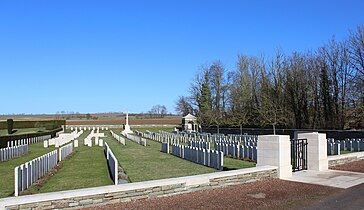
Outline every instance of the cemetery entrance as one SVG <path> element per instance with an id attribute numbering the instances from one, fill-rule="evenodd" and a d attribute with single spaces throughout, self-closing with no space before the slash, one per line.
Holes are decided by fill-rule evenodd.
<path id="1" fill-rule="evenodd" d="M 294 172 L 296 171 L 307 170 L 307 139 L 292 139 L 291 142 L 291 157 L 292 171 Z"/>

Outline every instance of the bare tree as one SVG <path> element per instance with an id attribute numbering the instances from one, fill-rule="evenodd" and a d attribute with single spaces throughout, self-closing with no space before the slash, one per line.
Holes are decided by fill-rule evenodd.
<path id="1" fill-rule="evenodd" d="M 273 68 L 277 67 L 277 70 L 271 70 L 268 74 L 262 68 L 261 75 L 262 80 L 261 83 L 261 95 L 260 93 L 261 101 L 261 106 L 259 110 L 260 114 L 261 125 L 272 125 L 274 136 L 276 133 L 276 125 L 285 125 L 287 121 L 286 114 L 284 111 L 283 105 L 278 95 L 281 93 L 277 93 L 280 84 L 279 84 L 274 80 L 278 79 L 272 76 L 274 72 L 278 72 L 280 67 L 278 67 L 276 63 L 272 66 Z M 280 62 L 277 59 L 276 62 Z"/>
<path id="2" fill-rule="evenodd" d="M 155 105 L 155 107 L 154 105 L 148 113 L 152 116 L 151 117 L 153 116 L 162 118 L 167 114 L 167 110 L 165 106 L 163 105 Z"/>
<path id="3" fill-rule="evenodd" d="M 231 73 L 232 81 L 230 88 L 230 108 L 229 115 L 230 121 L 232 125 L 239 126 L 241 135 L 243 126 L 244 125 L 248 124 L 250 115 L 249 114 L 251 111 L 252 99 L 251 94 L 252 96 L 252 79 L 249 73 L 249 59 L 247 56 L 239 55 L 238 56 L 237 69 Z"/>
<path id="4" fill-rule="evenodd" d="M 364 76 L 364 25 L 360 26 L 358 26 L 356 31 L 352 32 L 350 32 L 349 39 L 349 48 L 350 58 L 350 62 L 353 68 L 361 75 L 358 76 Z"/>
<path id="5" fill-rule="evenodd" d="M 212 108 L 214 111 L 219 113 L 225 111 L 223 106 L 223 102 L 224 88 L 226 87 L 225 70 L 225 69 L 220 61 L 216 61 L 210 66 L 209 71 L 209 79 L 211 91 L 212 99 Z"/>
<path id="6" fill-rule="evenodd" d="M 188 114 L 195 114 L 189 98 L 184 96 L 180 96 L 177 101 L 176 104 L 175 111 L 180 114 L 184 116 Z"/>
<path id="7" fill-rule="evenodd" d="M 278 126 L 296 128 L 311 128 L 315 129 L 324 128 L 341 129 L 346 128 L 350 124 L 360 124 L 362 110 L 364 110 L 364 26 L 360 26 L 355 31 L 350 33 L 347 39 L 339 42 L 334 39 L 319 48 L 301 53 L 295 52 L 287 56 L 278 50 L 274 55 L 273 59 L 267 59 L 260 57 L 238 55 L 237 68 L 230 72 L 226 70 L 220 61 L 216 61 L 209 65 L 202 66 L 191 84 L 190 95 L 186 98 L 179 99 L 179 106 L 176 111 L 187 110 L 191 108 L 184 102 L 188 101 L 194 110 L 199 122 L 206 126 L 214 126 L 229 125 L 239 126 L 242 133 L 243 126 L 260 126 L 271 125 L 274 129 Z"/>

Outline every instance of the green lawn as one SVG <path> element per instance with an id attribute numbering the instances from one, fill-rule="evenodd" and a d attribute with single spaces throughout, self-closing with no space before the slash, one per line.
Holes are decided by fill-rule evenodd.
<path id="1" fill-rule="evenodd" d="M 54 147 L 48 148 L 44 148 L 43 146 L 43 142 L 40 142 L 40 143 L 29 145 L 29 150 L 28 154 L 25 155 L 5 162 L 0 162 L 0 172 L 1 176 L 0 183 L 0 197 L 8 197 L 13 195 L 14 191 L 14 168 L 26 162 L 38 157 L 51 151 L 55 149 Z"/>
<path id="2" fill-rule="evenodd" d="M 145 132 L 146 130 L 157 133 L 159 132 L 159 130 L 168 132 L 172 132 L 173 130 L 173 128 L 163 127 L 148 127 L 150 128 L 146 127 L 145 128 L 143 127 L 141 128 L 132 128 L 132 130 L 136 130 L 141 132 Z"/>
<path id="3" fill-rule="evenodd" d="M 52 192 L 56 191 L 76 189 L 92 187 L 100 186 L 109 185 L 113 184 L 112 180 L 110 179 L 107 166 L 106 159 L 103 152 L 103 147 L 93 145 L 93 147 L 84 146 L 83 143 L 84 138 L 91 132 L 86 131 L 78 138 L 79 142 L 79 147 L 75 148 L 76 154 L 70 159 L 64 162 L 63 168 L 58 171 L 56 175 L 49 180 L 47 184 L 42 187 L 39 192 Z M 104 132 L 107 134 L 107 131 Z"/>
<path id="4" fill-rule="evenodd" d="M 236 159 L 228 157 L 224 157 L 224 161 L 223 166 L 224 164 L 224 170 L 231 170 L 247 168 L 254 167 L 256 166 L 256 164 L 255 162 L 251 162 L 243 160 Z"/>
<path id="5" fill-rule="evenodd" d="M 146 141 L 149 146 L 145 147 L 128 140 L 125 147 L 113 139 L 109 131 L 103 131 L 107 137 L 101 138 L 107 142 L 118 159 L 120 165 L 123 167 L 131 182 L 137 182 L 160 179 L 217 172 L 218 170 L 204 166 L 173 156 L 173 155 L 160 152 L 161 144 L 151 140 Z M 83 146 L 83 139 L 90 133 L 87 131 L 79 137 L 79 147 L 75 149 L 76 153 L 71 159 L 63 161 L 64 165 L 39 191 L 34 186 L 28 190 L 33 193 L 38 193 L 59 191 L 109 185 L 113 184 L 108 172 L 106 160 L 103 151 L 103 147 L 93 146 L 94 147 Z M 27 155 L 5 162 L 0 162 L 0 169 L 2 178 L 0 181 L 0 197 L 8 197 L 13 195 L 14 189 L 14 168 L 26 162 L 42 155 L 55 149 L 54 147 L 47 148 L 43 148 L 43 142 L 36 144 L 30 145 L 30 150 Z M 224 170 L 229 170 L 250 167 L 254 167 L 255 163 L 224 157 Z M 115 129 L 114 133 L 120 133 L 120 129 Z"/>
<path id="6" fill-rule="evenodd" d="M 10 135 L 30 134 L 33 133 L 42 132 L 48 131 L 44 128 L 22 128 L 20 129 L 13 129 L 13 133 Z M 7 129 L 3 129 L 1 130 L 0 131 L 0 136 L 10 136 Z"/>
<path id="7" fill-rule="evenodd" d="M 111 148 L 118 160 L 120 165 L 123 167 L 131 182 L 136 182 L 159 179 L 193 175 L 215 172 L 219 171 L 218 170 L 207 167 L 173 156 L 173 155 L 160 152 L 161 144 L 157 142 L 150 140 L 147 141 L 148 146 L 146 147 L 137 144 L 127 139 L 126 146 L 121 145 L 108 134 L 109 138 L 104 138 Z M 228 170 L 241 168 L 254 167 L 255 163 L 229 158 L 224 158 L 224 168 Z M 120 133 L 120 130 L 116 129 L 115 128 L 114 133 Z"/>
<path id="8" fill-rule="evenodd" d="M 354 151 L 341 150 L 340 153 L 340 154 L 344 154 L 353 153 Z"/>

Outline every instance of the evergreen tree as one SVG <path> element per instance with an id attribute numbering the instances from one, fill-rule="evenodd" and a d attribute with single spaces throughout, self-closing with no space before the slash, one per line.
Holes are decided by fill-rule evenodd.
<path id="1" fill-rule="evenodd" d="M 211 110 L 212 103 L 211 98 L 211 92 L 209 84 L 209 78 L 208 71 L 205 71 L 204 74 L 204 81 L 201 87 L 201 93 L 198 106 L 199 106 L 199 110 L 198 114 L 199 120 L 201 124 L 209 124 L 209 113 Z"/>
<path id="2" fill-rule="evenodd" d="M 7 119 L 7 126 L 8 134 L 12 134 L 13 132 L 13 126 L 14 122 L 13 124 L 13 119 Z"/>

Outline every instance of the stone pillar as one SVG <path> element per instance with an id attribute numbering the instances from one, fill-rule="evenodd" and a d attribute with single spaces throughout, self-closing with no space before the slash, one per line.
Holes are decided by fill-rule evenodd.
<path id="1" fill-rule="evenodd" d="M 311 132 L 313 133 L 302 133 L 298 134 L 298 139 L 307 139 L 307 158 L 308 170 L 314 170 L 319 171 L 328 170 L 327 146 L 326 134 L 324 133 L 323 133 Z"/>
<path id="2" fill-rule="evenodd" d="M 278 178 L 291 177 L 292 175 L 291 155 L 290 152 L 290 137 L 287 135 L 264 135 L 258 136 L 257 149 L 257 166 L 265 166 L 263 165 L 278 166 Z"/>

